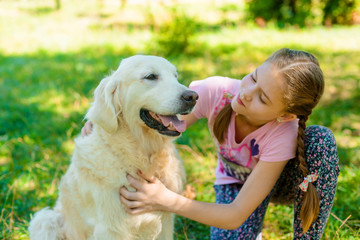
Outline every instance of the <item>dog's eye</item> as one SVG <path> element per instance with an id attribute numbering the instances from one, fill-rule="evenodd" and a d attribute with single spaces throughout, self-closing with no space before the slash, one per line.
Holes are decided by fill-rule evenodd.
<path id="1" fill-rule="evenodd" d="M 145 75 L 144 79 L 153 80 L 159 79 L 158 78 L 158 76 L 154 74 L 150 74 L 146 76 Z"/>

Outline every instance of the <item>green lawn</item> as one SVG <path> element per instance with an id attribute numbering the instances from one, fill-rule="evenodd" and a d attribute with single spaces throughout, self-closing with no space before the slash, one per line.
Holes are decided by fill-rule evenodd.
<path id="1" fill-rule="evenodd" d="M 360 169 L 360 26 L 327 28 L 317 27 L 302 29 L 293 28 L 280 30 L 271 27 L 260 29 L 243 21 L 242 5 L 237 6 L 237 11 L 219 11 L 220 7 L 205 5 L 201 12 L 194 6 L 185 6 L 174 8 L 153 4 L 149 6 L 128 4 L 124 7 L 108 4 L 100 5 L 100 1 L 64 1 L 60 11 L 53 11 L 54 1 L 18 1 L 2 0 L 0 4 L 0 201 L 0 239 L 28 239 L 27 227 L 32 214 L 45 206 L 53 206 L 58 194 L 57 189 L 60 178 L 67 168 L 74 146 L 73 140 L 84 124 L 83 117 L 92 99 L 93 90 L 102 78 L 117 67 L 121 59 L 138 53 L 164 56 L 177 66 L 181 82 L 187 85 L 192 81 L 214 75 L 220 75 L 239 78 L 252 71 L 277 49 L 287 47 L 309 51 L 318 57 L 326 78 L 326 87 L 324 97 L 311 116 L 309 123 L 327 126 L 333 131 L 337 140 L 341 169 L 335 203 L 323 239 L 360 239 Z M 196 200 L 213 202 L 215 198 L 212 187 L 216 158 L 205 120 L 200 121 L 185 132 L 176 142 L 187 171 L 187 184 L 195 188 Z M 292 239 L 292 208 L 287 206 L 270 205 L 263 228 L 263 239 Z M 209 239 L 209 227 L 181 217 L 176 217 L 176 239 Z"/>

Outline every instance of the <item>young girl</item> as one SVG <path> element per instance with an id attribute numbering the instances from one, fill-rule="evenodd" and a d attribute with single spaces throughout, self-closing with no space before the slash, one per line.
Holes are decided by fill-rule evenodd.
<path id="1" fill-rule="evenodd" d="M 140 179 L 128 176 L 129 183 L 138 191 L 130 193 L 124 186 L 120 191 L 122 203 L 126 206 L 128 212 L 134 214 L 152 211 L 169 211 L 211 226 L 211 239 L 255 239 L 261 236 L 262 225 L 267 206 L 270 200 L 285 203 L 294 202 L 294 239 L 320 239 L 332 207 L 339 170 L 337 152 L 334 137 L 329 129 L 317 126 L 306 128 L 306 121 L 322 95 L 324 87 L 323 75 L 317 60 L 308 52 L 281 49 L 269 57 L 261 66 L 241 80 L 219 77 L 214 77 L 194 82 L 189 86 L 199 94 L 199 99 L 193 113 L 182 117 L 188 127 L 201 118 L 207 118 L 209 128 L 217 148 L 218 164 L 215 172 L 216 180 L 214 185 L 216 196 L 216 204 L 201 202 L 188 199 L 169 190 L 156 178 L 139 173 Z"/>

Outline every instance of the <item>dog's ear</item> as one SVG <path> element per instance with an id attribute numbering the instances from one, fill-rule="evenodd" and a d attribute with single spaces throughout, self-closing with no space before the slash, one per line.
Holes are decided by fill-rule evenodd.
<path id="1" fill-rule="evenodd" d="M 118 125 L 118 117 L 122 110 L 120 101 L 119 90 L 120 81 L 116 81 L 116 79 L 112 76 L 104 78 L 96 89 L 94 95 L 94 101 L 91 106 L 85 117 L 87 119 L 94 123 L 98 124 L 105 130 L 110 133 L 116 132 Z"/>

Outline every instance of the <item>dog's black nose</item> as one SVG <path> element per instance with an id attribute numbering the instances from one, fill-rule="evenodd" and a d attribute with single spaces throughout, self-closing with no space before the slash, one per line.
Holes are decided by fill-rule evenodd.
<path id="1" fill-rule="evenodd" d="M 198 94 L 194 91 L 188 90 L 189 91 L 185 91 L 181 96 L 182 98 L 188 105 L 193 106 L 195 105 L 198 98 Z"/>

